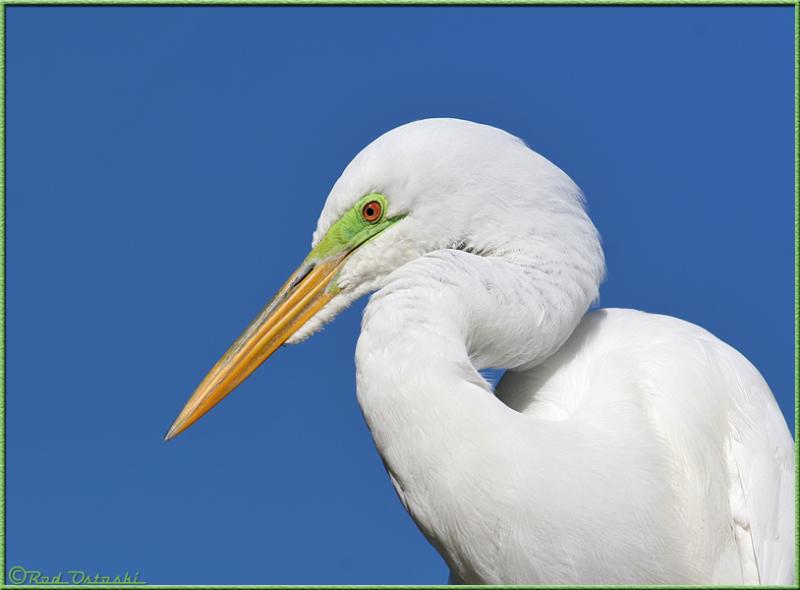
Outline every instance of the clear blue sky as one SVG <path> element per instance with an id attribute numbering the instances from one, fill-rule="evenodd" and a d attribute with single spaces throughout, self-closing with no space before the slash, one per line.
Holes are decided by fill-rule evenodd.
<path id="1" fill-rule="evenodd" d="M 136 571 L 149 583 L 444 583 L 447 568 L 405 514 L 389 482 L 355 401 L 353 355 L 363 305 L 357 305 L 309 342 L 283 349 L 205 419 L 169 445 L 161 437 L 195 385 L 307 252 L 318 212 L 334 180 L 359 149 L 382 132 L 413 119 L 448 115 L 493 124 L 515 133 L 570 174 L 587 194 L 592 216 L 603 235 L 609 270 L 600 303 L 670 314 L 701 324 L 741 351 L 763 372 L 793 428 L 793 8 L 9 8 L 7 12 L 7 380 L 8 566 L 21 565 L 50 573 L 74 568 L 109 575 Z"/>

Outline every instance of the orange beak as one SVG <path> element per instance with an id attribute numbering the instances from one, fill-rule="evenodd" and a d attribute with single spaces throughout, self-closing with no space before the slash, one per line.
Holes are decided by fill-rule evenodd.
<path id="1" fill-rule="evenodd" d="M 194 392 L 177 417 L 165 436 L 165 440 L 170 440 L 185 430 L 204 415 L 240 384 L 281 345 L 333 298 L 338 290 L 331 283 L 349 253 L 344 253 L 319 262 L 305 261 L 292 275 L 279 291 L 209 372 Z"/>

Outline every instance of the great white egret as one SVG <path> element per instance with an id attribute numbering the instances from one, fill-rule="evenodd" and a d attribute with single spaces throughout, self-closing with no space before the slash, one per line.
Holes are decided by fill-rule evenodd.
<path id="1" fill-rule="evenodd" d="M 309 256 L 200 384 L 166 435 L 167 440 L 182 432 L 237 386 L 281 344 L 305 340 L 359 296 L 375 291 L 366 309 L 356 352 L 358 401 L 403 506 L 450 567 L 451 581 L 465 583 L 592 584 L 791 584 L 795 579 L 794 442 L 772 393 L 758 371 L 735 350 L 701 328 L 678 319 L 625 309 L 604 309 L 584 316 L 604 274 L 604 257 L 596 229 L 585 212 L 581 192 L 566 174 L 512 135 L 492 127 L 455 119 L 430 119 L 404 125 L 381 136 L 357 155 L 334 185 L 320 215 Z M 491 367 L 508 369 L 494 392 L 478 370 Z"/>

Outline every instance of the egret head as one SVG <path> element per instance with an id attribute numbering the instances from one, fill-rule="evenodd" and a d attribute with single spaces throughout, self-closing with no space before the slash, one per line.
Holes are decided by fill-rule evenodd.
<path id="1" fill-rule="evenodd" d="M 355 157 L 332 188 L 321 213 L 308 256 L 259 315 L 242 334 L 200 384 L 168 432 L 167 440 L 181 433 L 229 393 L 282 344 L 298 342 L 308 337 L 360 296 L 381 288 L 393 270 L 427 253 L 445 248 L 463 249 L 482 255 L 523 256 L 537 242 L 557 251 L 565 241 L 585 232 L 596 241 L 595 230 L 584 214 L 579 188 L 560 169 L 525 146 L 521 140 L 496 128 L 456 119 L 428 119 L 401 126 L 376 139 Z"/>

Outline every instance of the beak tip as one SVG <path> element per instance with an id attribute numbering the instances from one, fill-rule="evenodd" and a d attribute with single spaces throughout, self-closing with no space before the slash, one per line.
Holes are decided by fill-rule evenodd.
<path id="1" fill-rule="evenodd" d="M 177 427 L 177 423 L 174 423 L 167 432 L 164 437 L 164 442 L 168 442 L 177 436 L 180 432 Z"/>

